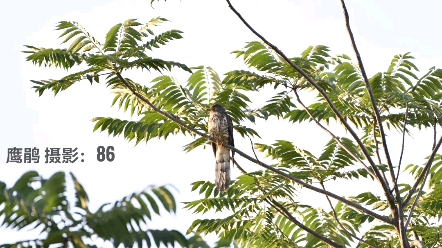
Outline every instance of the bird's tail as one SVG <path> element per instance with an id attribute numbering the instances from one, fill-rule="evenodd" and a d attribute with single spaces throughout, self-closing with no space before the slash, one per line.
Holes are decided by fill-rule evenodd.
<path id="1" fill-rule="evenodd" d="M 216 160 L 216 165 L 215 169 L 216 177 L 216 184 L 219 191 L 224 192 L 228 189 L 230 182 L 230 150 L 225 147 L 221 145 L 217 145 Z"/>

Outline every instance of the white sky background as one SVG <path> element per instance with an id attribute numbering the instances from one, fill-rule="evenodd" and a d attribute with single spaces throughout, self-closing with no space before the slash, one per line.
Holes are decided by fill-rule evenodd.
<path id="1" fill-rule="evenodd" d="M 30 80 L 53 79 L 59 78 L 66 74 L 63 70 L 39 68 L 26 61 L 22 51 L 25 44 L 40 47 L 58 47 L 62 39 L 57 39 L 60 32 L 54 30 L 58 21 L 78 21 L 96 38 L 103 42 L 106 33 L 112 26 L 130 18 L 136 18 L 143 23 L 158 16 L 170 19 L 170 23 L 161 26 L 158 30 L 178 29 L 184 32 L 184 39 L 173 41 L 153 53 L 154 57 L 177 61 L 190 66 L 208 65 L 215 69 L 220 75 L 233 69 L 245 69 L 241 60 L 229 53 L 243 48 L 248 41 L 258 40 L 230 10 L 225 1 L 177 0 L 154 3 L 154 9 L 150 8 L 149 0 L 140 1 L 109 0 L 85 1 L 26 0 L 0 3 L 1 60 L 0 135 L 0 180 L 11 186 L 25 171 L 36 170 L 46 178 L 58 171 L 72 171 L 84 186 L 91 200 L 90 205 L 93 211 L 106 202 L 112 202 L 152 184 L 156 185 L 173 184 L 181 193 L 175 194 L 179 202 L 198 200 L 198 195 L 190 192 L 190 183 L 200 180 L 214 180 L 214 163 L 212 151 L 208 149 L 198 149 L 188 154 L 182 153 L 182 146 L 193 140 L 189 137 L 171 137 L 166 140 L 152 140 L 134 147 L 134 142 L 129 143 L 121 137 L 108 137 L 107 133 L 91 132 L 94 125 L 90 120 L 97 116 L 131 119 L 116 107 L 110 108 L 113 96 L 103 83 L 90 86 L 88 81 L 80 82 L 55 97 L 49 92 L 40 97 L 32 90 Z M 374 1 L 353 1 L 346 2 L 350 14 L 351 24 L 368 76 L 387 69 L 394 55 L 411 51 L 416 58 L 415 63 L 421 71 L 418 75 L 424 74 L 431 66 L 442 67 L 440 44 L 441 36 L 436 27 L 440 20 L 439 14 L 442 4 L 437 1 L 428 1 L 421 5 L 414 1 Z M 331 55 L 343 53 L 354 57 L 345 27 L 340 1 L 309 1 L 305 0 L 283 1 L 245 1 L 233 0 L 232 4 L 254 28 L 290 57 L 297 56 L 310 45 L 325 45 L 331 48 Z M 329 138 L 315 125 L 289 125 L 284 122 L 271 121 L 267 123 L 261 121 L 254 127 L 264 139 L 255 139 L 254 142 L 271 144 L 274 140 L 284 139 L 296 142 L 300 147 L 318 153 Z M 44 151 L 45 147 L 78 147 L 79 151 L 85 153 L 85 163 L 48 165 L 44 163 Z M 420 163 L 430 152 L 432 142 L 430 133 L 420 133 L 408 138 L 403 165 L 413 162 Z M 40 164 L 6 164 L 7 148 L 40 147 Z M 185 232 L 193 219 L 198 217 L 178 208 L 177 217 L 164 215 L 164 219 L 155 218 L 151 227 L 177 229 Z M 36 232 L 26 233 L 0 229 L 0 243 L 14 242 L 20 239 L 36 238 Z M 115 146 L 116 159 L 112 162 L 96 162 L 96 147 L 101 146 Z M 393 153 L 393 162 L 398 160 L 400 135 L 392 131 L 387 138 Z M 356 194 L 360 189 L 346 185 L 336 185 L 328 190 L 347 195 Z M 236 147 L 252 155 L 249 140 L 242 140 L 237 133 L 235 140 Z M 141 84 L 147 83 L 154 77 L 143 71 L 134 78 Z M 174 70 L 168 74 L 176 76 L 180 82 L 185 83 L 189 74 Z M 299 197 L 302 203 L 312 203 L 314 194 L 305 194 Z M 249 165 L 245 159 L 237 158 L 249 170 L 261 169 L 255 165 Z M 240 175 L 235 168 L 234 175 Z"/>

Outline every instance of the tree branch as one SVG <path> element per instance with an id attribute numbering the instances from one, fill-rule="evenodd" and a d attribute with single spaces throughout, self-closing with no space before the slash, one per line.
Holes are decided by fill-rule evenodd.
<path id="1" fill-rule="evenodd" d="M 381 175 L 379 171 L 375 166 L 375 164 L 370 155 L 368 151 L 352 128 L 350 126 L 323 89 L 310 77 L 300 68 L 292 61 L 280 50 L 276 46 L 271 43 L 249 25 L 241 15 L 232 5 L 229 0 L 226 0 L 230 9 L 232 10 L 247 27 L 267 45 L 273 49 L 277 53 L 293 68 L 301 74 L 322 96 L 326 101 L 331 109 L 355 140 L 358 144 L 367 159 L 372 167 L 377 177 L 381 179 Z M 391 195 L 389 187 L 385 182 L 386 181 L 381 180 L 382 187 L 388 199 L 391 200 Z"/>
<path id="2" fill-rule="evenodd" d="M 344 0 L 341 0 L 341 2 L 345 18 L 347 30 L 350 37 L 354 52 L 355 52 L 358 62 L 366 87 L 368 93 L 372 104 L 373 110 L 375 114 L 378 125 L 387 162 L 390 173 L 391 179 L 394 184 L 393 189 L 395 192 L 395 197 L 398 204 L 396 205 L 394 200 L 391 196 L 391 192 L 387 189 L 388 191 L 384 188 L 385 193 L 391 209 L 393 218 L 396 219 L 397 217 L 397 228 L 400 238 L 400 243 L 406 247 L 408 246 L 408 242 L 403 221 L 404 219 L 402 206 L 401 202 L 402 202 L 399 189 L 395 181 L 395 175 L 393 166 L 389 152 L 381 117 L 370 85 L 366 74 L 362 60 L 356 45 L 354 37 L 352 31 L 350 27 L 348 11 L 347 11 Z"/>
<path id="3" fill-rule="evenodd" d="M 295 182 L 303 186 L 304 187 L 319 193 L 327 195 L 346 204 L 347 205 L 354 208 L 359 211 L 372 216 L 377 219 L 390 224 L 393 224 L 393 221 L 389 218 L 378 214 L 361 206 L 350 201 L 333 193 L 321 189 L 304 182 L 290 175 L 272 167 L 262 162 L 256 160 L 243 152 L 225 144 L 226 147 L 234 151 L 250 161 L 255 163 L 282 176 Z"/>
<path id="4" fill-rule="evenodd" d="M 281 204 L 274 200 L 271 200 L 272 203 L 278 207 L 279 208 L 276 208 L 281 214 L 285 216 L 291 221 L 304 230 L 305 230 L 317 238 L 333 246 L 334 247 L 345 247 L 342 245 L 340 245 L 329 239 L 324 237 L 321 235 L 312 230 L 306 226 L 304 225 L 291 215 Z"/>
<path id="5" fill-rule="evenodd" d="M 423 187 L 429 171 L 434 160 L 434 158 L 436 154 L 442 143 L 442 135 L 434 148 L 431 154 L 429 159 L 424 167 L 424 168 L 421 174 L 413 186 L 408 193 L 408 195 L 404 201 L 403 202 L 403 206 L 405 207 L 409 202 L 412 196 L 416 190 L 421 181 L 422 181 L 422 186 L 420 187 Z M 416 201 L 418 197 L 417 197 L 415 201 Z"/>
<path id="6" fill-rule="evenodd" d="M 378 161 L 378 164 L 381 165 L 382 163 L 382 161 L 379 152 L 379 143 L 376 136 L 376 121 L 374 116 L 373 119 L 373 141 L 374 139 L 376 149 L 375 150 Z M 382 177 L 384 181 L 385 181 L 388 186 L 389 184 L 385 174 L 383 170 L 381 170 Z"/>
<path id="7" fill-rule="evenodd" d="M 401 164 L 404 150 L 405 137 L 406 127 L 408 115 L 408 109 L 409 111 L 408 105 L 408 101 L 406 104 L 406 110 L 404 118 L 403 128 L 402 141 L 401 151 L 400 158 L 399 160 L 397 173 L 395 182 L 394 183 L 396 186 L 399 177 Z"/>
<path id="8" fill-rule="evenodd" d="M 311 229 L 304 225 L 300 222 L 282 205 L 275 200 L 274 199 L 270 199 L 266 197 L 265 200 L 269 205 L 273 205 L 278 211 L 288 219 L 301 228 L 319 239 L 335 247 L 344 247 L 340 245 L 327 238 Z M 259 161 L 254 148 L 253 143 L 250 137 L 249 138 L 251 145 L 252 150 L 254 154 L 256 160 Z M 264 195 L 268 195 L 265 189 L 264 189 L 258 185 L 258 188 L 259 186 L 262 192 L 263 190 Z M 239 167 L 236 161 L 233 162 Z M 247 173 L 243 170 L 242 171 L 243 173 Z"/>
<path id="9" fill-rule="evenodd" d="M 413 248 L 426 248 L 426 246 L 419 240 L 414 240 L 410 242 L 410 247 Z"/>
<path id="10" fill-rule="evenodd" d="M 251 148 L 256 160 L 259 162 L 260 162 L 255 151 L 253 143 L 251 138 L 247 135 L 249 139 L 251 144 Z"/>
<path id="11" fill-rule="evenodd" d="M 435 117 L 434 120 L 435 121 L 433 129 L 433 144 L 432 148 L 433 150 L 436 145 L 437 126 L 437 117 Z"/>
<path id="12" fill-rule="evenodd" d="M 344 12 L 347 30 L 349 34 L 354 51 L 357 58 L 360 69 L 370 98 L 379 128 L 380 134 L 381 134 L 382 144 L 383 145 L 387 161 L 389 168 L 392 174 L 392 180 L 394 180 L 394 174 L 393 167 L 387 145 L 386 141 L 385 132 L 383 128 L 382 122 L 379 110 L 376 103 L 368 78 L 366 74 L 365 69 L 354 38 L 352 31 L 350 27 L 348 11 L 347 11 L 344 0 L 341 0 L 342 7 Z"/>
<path id="13" fill-rule="evenodd" d="M 284 172 L 283 172 L 255 159 L 234 147 L 224 143 L 224 146 L 235 152 L 248 160 L 261 166 L 278 174 L 303 186 L 304 187 L 322 194 L 325 194 L 348 205 L 349 206 L 369 215 L 386 223 L 393 224 L 392 220 L 389 218 L 376 213 L 357 204 L 335 194 L 321 189 L 311 185 Z M 161 110 L 156 107 L 147 99 L 146 99 L 133 89 L 126 79 L 124 79 L 116 67 L 114 65 L 114 72 L 120 80 L 133 94 L 159 114 L 173 121 L 185 129 L 197 134 L 206 139 L 210 141 L 215 142 L 215 140 L 211 137 L 206 134 L 200 132 L 191 127 L 188 126 L 178 119 L 168 113 Z"/>
<path id="14" fill-rule="evenodd" d="M 341 0 L 342 7 L 344 12 L 347 30 L 349 34 L 354 51 L 356 55 L 361 72 L 370 98 L 378 125 L 380 134 L 381 135 L 382 143 L 384 150 L 386 156 L 387 162 L 391 176 L 391 180 L 394 181 L 395 177 L 392 163 L 388 148 L 386 141 L 385 132 L 383 128 L 382 122 L 379 110 L 376 104 L 372 90 L 368 80 L 362 60 L 356 45 L 354 37 L 352 31 L 350 27 L 348 11 L 347 11 L 344 0 Z M 400 198 L 399 190 L 396 185 L 394 189 L 396 194 Z M 390 194 L 390 191 L 387 191 L 386 194 Z"/>
<path id="15" fill-rule="evenodd" d="M 377 179 L 379 182 L 379 180 L 362 160 L 360 160 L 358 156 L 354 155 L 334 134 L 320 123 L 311 113 L 309 109 L 305 106 L 303 102 L 301 101 L 296 89 L 292 89 L 295 94 L 298 102 L 299 102 L 310 117 L 316 124 L 330 135 L 340 146 L 341 147 L 346 151 L 357 161 L 361 164 L 372 177 Z"/>
<path id="16" fill-rule="evenodd" d="M 430 171 L 430 165 L 427 169 L 427 165 L 426 167 L 421 175 L 424 174 L 426 175 L 423 177 L 422 184 L 410 209 L 409 212 L 407 222 L 406 220 L 405 231 L 406 231 L 410 222 L 411 221 L 413 212 L 422 193 L 425 183 Z M 442 136 L 441 139 L 438 144 L 439 147 L 440 145 L 442 140 Z M 408 197 L 412 195 L 413 194 L 409 194 L 407 198 L 408 200 Z M 434 155 L 431 159 L 430 157 L 431 160 L 434 159 Z M 418 182 L 419 180 L 422 177 L 419 177 Z M 416 184 L 415 185 L 416 187 Z M 405 207 L 405 204 L 404 205 Z"/>
<path id="17" fill-rule="evenodd" d="M 340 245 L 329 239 L 311 229 L 300 222 L 282 205 L 273 199 L 269 199 L 269 197 L 265 197 L 264 199 L 269 205 L 274 207 L 280 214 L 284 216 L 292 222 L 299 227 L 317 238 L 334 247 L 345 247 L 341 245 Z M 247 172 L 237 163 L 235 159 L 232 158 L 233 162 L 240 170 L 243 174 L 247 174 Z M 257 182 L 257 185 L 262 192 L 266 195 L 267 195 L 267 193 L 265 189 L 263 189 Z M 250 140 L 250 141 L 252 145 L 252 150 L 254 151 L 255 157 L 258 161 L 258 159 L 255 152 L 253 148 L 253 143 L 251 139 Z"/>
<path id="18" fill-rule="evenodd" d="M 347 234 L 363 243 L 364 243 L 370 246 L 371 247 L 377 248 L 378 247 L 374 245 L 369 243 L 369 242 L 362 240 L 364 239 L 359 238 L 355 235 L 350 232 L 343 226 L 339 220 L 336 212 L 334 207 L 333 206 L 329 197 L 327 195 L 326 197 L 328 202 L 333 212 L 333 215 L 336 221 L 343 231 L 347 233 Z M 320 182 L 321 185 L 324 190 L 325 190 L 325 186 L 324 186 L 323 182 Z"/>
<path id="19" fill-rule="evenodd" d="M 410 242 L 410 247 L 413 248 L 426 248 L 426 247 L 419 238 L 418 234 L 417 234 L 416 230 L 413 230 L 413 234 L 415 238 L 416 239 Z M 411 227 L 411 224 L 410 225 Z"/>
<path id="20" fill-rule="evenodd" d="M 376 124 L 375 117 L 372 119 L 374 119 L 373 124 L 373 138 L 375 142 L 376 151 L 376 155 L 378 160 L 378 164 L 382 164 L 382 162 L 379 152 L 379 143 L 376 136 Z"/>

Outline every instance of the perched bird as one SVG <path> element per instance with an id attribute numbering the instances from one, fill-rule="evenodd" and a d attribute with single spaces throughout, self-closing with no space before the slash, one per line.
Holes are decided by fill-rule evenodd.
<path id="1" fill-rule="evenodd" d="M 230 182 L 230 150 L 223 145 L 227 144 L 234 147 L 233 130 L 233 126 L 231 117 L 227 113 L 225 109 L 219 104 L 214 104 L 210 109 L 208 125 L 208 129 L 209 135 L 217 142 L 212 142 L 212 146 L 216 161 L 215 173 L 216 177 L 216 184 L 219 191 L 224 192 L 228 189 Z M 234 151 L 232 151 L 232 160 L 234 155 Z"/>

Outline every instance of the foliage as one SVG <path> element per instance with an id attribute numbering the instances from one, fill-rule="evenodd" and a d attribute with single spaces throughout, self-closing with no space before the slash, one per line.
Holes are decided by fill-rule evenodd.
<path id="1" fill-rule="evenodd" d="M 33 240 L 21 241 L 14 244 L 2 244 L 0 247 L 47 247 L 51 245 L 82 247 L 97 247 L 93 244 L 98 238 L 106 241 L 110 241 L 116 248 L 121 244 L 128 248 L 136 245 L 141 248 L 144 244 L 148 247 L 164 245 L 181 246 L 205 247 L 204 242 L 196 236 L 188 240 L 177 230 L 158 230 L 149 228 L 149 222 L 154 214 L 160 215 L 160 209 L 169 213 L 176 213 L 176 203 L 172 194 L 167 186 L 152 187 L 141 192 L 135 193 L 112 204 L 103 204 L 97 211 L 92 212 L 89 207 L 89 198 L 82 185 L 71 172 L 68 178 L 64 172 L 58 172 L 46 179 L 34 171 L 29 171 L 20 177 L 12 187 L 7 187 L 4 182 L 0 182 L 0 209 L 1 225 L 8 228 L 18 230 L 28 227 L 41 230 L 45 237 Z M 74 194 L 74 200 L 70 202 L 67 188 L 71 180 Z"/>
<path id="2" fill-rule="evenodd" d="M 186 152 L 208 143 L 204 137 L 197 137 L 194 130 L 206 132 L 209 106 L 217 102 L 225 107 L 233 120 L 235 130 L 243 137 L 260 137 L 258 132 L 243 123 L 254 124 L 257 119 L 268 120 L 272 118 L 291 123 L 315 122 L 328 131 L 332 122 L 347 122 L 356 132 L 356 136 L 332 137 L 318 156 L 289 140 L 278 140 L 271 145 L 255 143 L 253 148 L 275 163 L 270 166 L 275 170 L 257 170 L 241 175 L 225 193 L 220 193 L 211 181 L 194 182 L 192 190 L 198 190 L 202 198 L 187 203 L 186 208 L 198 213 L 221 212 L 228 217 L 196 219 L 187 231 L 199 234 L 216 233 L 223 243 L 249 247 L 325 247 L 332 242 L 342 246 L 357 245 L 362 248 L 368 246 L 391 247 L 400 245 L 398 231 L 389 211 L 399 204 L 387 197 L 365 192 L 346 197 L 350 203 L 339 202 L 326 207 L 317 207 L 299 203 L 298 193 L 305 190 L 296 184 L 291 176 L 309 185 L 321 185 L 325 191 L 325 183 L 365 179 L 377 186 L 374 171 L 387 175 L 395 168 L 380 161 L 384 134 L 376 123 L 375 110 L 379 111 L 381 119 L 389 131 L 397 131 L 411 134 L 412 130 L 420 130 L 441 125 L 442 69 L 431 68 L 422 76 L 417 76 L 418 70 L 410 53 L 395 56 L 386 71 L 376 73 L 367 80 L 378 108 L 374 109 L 361 69 L 346 54 L 331 56 L 329 48 L 321 45 L 308 47 L 299 57 L 288 58 L 312 79 L 307 79 L 281 56 L 264 43 L 257 41 L 249 42 L 243 49 L 232 52 L 250 69 L 229 71 L 222 79 L 210 66 L 189 68 L 181 63 L 152 58 L 147 53 L 171 40 L 181 38 L 181 32 L 172 30 L 156 36 L 150 28 L 166 20 L 157 17 L 144 25 L 132 19 L 116 25 L 109 30 L 103 45 L 85 31 L 77 22 L 60 22 L 58 29 L 63 31 L 64 42 L 72 41 L 66 49 L 45 49 L 28 46 L 28 60 L 38 65 L 60 67 L 70 70 L 77 65 L 85 65 L 88 69 L 70 74 L 59 80 L 34 81 L 36 90 L 40 95 L 50 89 L 56 94 L 83 79 L 99 83 L 103 78 L 116 95 L 112 104 L 141 118 L 137 121 L 130 121 L 107 117 L 96 117 L 94 130 L 106 131 L 113 136 L 121 136 L 136 143 L 154 138 L 165 138 L 179 133 L 196 138 L 183 148 Z M 389 182 L 400 191 L 398 196 L 405 219 L 412 212 L 413 221 L 407 231 L 408 239 L 419 237 L 428 245 L 435 247 L 442 245 L 440 233 L 442 206 L 440 199 L 442 180 L 441 156 L 437 155 L 430 170 L 429 189 L 420 195 L 415 189 L 425 185 Z M 123 77 L 127 71 L 135 69 L 163 72 L 177 67 L 192 73 L 185 84 L 169 75 L 158 76 L 145 86 Z M 263 106 L 252 106 L 252 94 L 264 92 L 273 94 Z M 409 172 L 417 178 L 425 173 L 424 167 L 411 164 L 400 175 Z M 315 101 L 304 109 L 303 98 L 313 96 Z M 392 221 L 383 222 L 376 214 Z M 415 212 L 410 209 L 417 198 Z M 318 94 L 317 88 L 324 90 Z"/>

